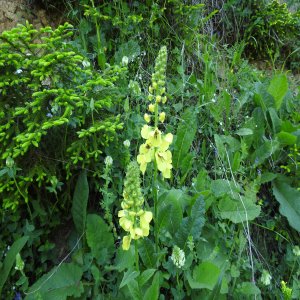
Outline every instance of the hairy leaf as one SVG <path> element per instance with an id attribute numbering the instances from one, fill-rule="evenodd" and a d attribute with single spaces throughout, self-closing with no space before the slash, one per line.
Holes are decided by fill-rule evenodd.
<path id="1" fill-rule="evenodd" d="M 89 188 L 88 184 L 86 171 L 82 171 L 82 172 L 79 176 L 76 184 L 75 191 L 73 197 L 72 207 L 71 211 L 76 230 L 80 235 L 84 232 L 85 228 L 86 220 L 86 212 L 89 194 Z"/>
<path id="2" fill-rule="evenodd" d="M 151 268 L 155 267 L 156 262 L 156 258 L 154 246 L 150 239 L 146 238 L 145 237 L 142 241 L 140 246 L 138 250 L 139 252 L 139 254 L 144 264 L 147 268 Z"/>
<path id="3" fill-rule="evenodd" d="M 157 272 L 154 277 L 152 283 L 152 284 L 147 290 L 143 298 L 143 300 L 157 300 L 159 295 L 159 284 L 160 274 L 161 273 Z"/>
<path id="4" fill-rule="evenodd" d="M 54 268 L 38 280 L 35 284 L 30 287 L 29 293 L 25 300 L 33 300 L 39 297 L 44 300 L 51 300 L 55 299 L 60 300 L 64 300 L 70 297 L 78 297 L 84 292 L 83 286 L 81 281 L 80 281 L 83 274 L 83 270 L 78 266 L 72 263 L 68 264 L 63 264 Z"/>
<path id="5" fill-rule="evenodd" d="M 29 236 L 24 236 L 19 239 L 13 243 L 13 244 L 8 251 L 3 264 L 1 268 L 0 266 L 0 275 L 1 273 L 0 280 L 0 296 L 3 287 L 8 277 L 12 267 L 15 262 L 16 258 L 16 256 L 22 249 L 28 240 Z"/>
<path id="6" fill-rule="evenodd" d="M 173 160 L 173 165 L 175 169 L 182 168 L 186 165 L 183 165 L 185 158 L 188 153 L 195 136 L 197 128 L 197 115 L 196 111 L 194 107 L 188 107 L 183 114 L 181 122 L 178 127 L 176 135 L 177 137 L 174 147 Z"/>
<path id="7" fill-rule="evenodd" d="M 275 103 L 275 106 L 277 110 L 281 107 L 282 101 L 288 90 L 288 82 L 287 78 L 285 74 L 281 74 L 273 77 L 268 88 L 268 93 L 272 95 L 274 99 Z"/>
<path id="8" fill-rule="evenodd" d="M 86 234 L 88 246 L 90 247 L 93 255 L 98 261 L 98 263 L 103 264 L 114 254 L 114 241 L 112 233 L 110 231 L 108 226 L 101 217 L 95 214 L 89 214 L 87 217 L 87 227 Z"/>
<path id="9" fill-rule="evenodd" d="M 281 214 L 287 218 L 290 225 L 292 227 L 298 231 L 299 233 L 300 231 L 300 191 L 298 191 L 287 184 L 283 182 L 276 181 L 273 185 L 273 193 L 276 199 L 280 204 L 280 206 L 279 210 Z"/>
<path id="10" fill-rule="evenodd" d="M 204 210 L 205 204 L 203 198 L 203 196 L 200 196 L 195 202 L 192 208 L 191 209 L 191 215 L 183 219 L 180 227 L 175 237 L 175 242 L 180 248 L 184 249 L 187 241 L 188 237 L 191 236 L 196 240 L 200 239 L 201 232 L 205 221 L 204 216 Z"/>

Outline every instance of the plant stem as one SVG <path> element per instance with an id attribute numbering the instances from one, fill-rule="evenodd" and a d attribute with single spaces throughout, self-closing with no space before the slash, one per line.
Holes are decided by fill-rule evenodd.
<path id="1" fill-rule="evenodd" d="M 16 186 L 18 191 L 20 194 L 24 199 L 27 206 L 30 217 L 30 220 L 33 221 L 32 213 L 27 199 L 20 189 L 18 184 L 15 178 L 15 176 L 13 176 L 14 182 Z"/>
<path id="2" fill-rule="evenodd" d="M 137 240 L 134 241 L 135 249 L 135 258 L 136 270 L 139 271 L 139 260 L 138 251 L 137 244 Z"/>

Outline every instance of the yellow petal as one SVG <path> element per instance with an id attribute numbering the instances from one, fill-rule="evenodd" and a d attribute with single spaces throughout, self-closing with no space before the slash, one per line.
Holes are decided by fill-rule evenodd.
<path id="1" fill-rule="evenodd" d="M 119 223 L 122 228 L 126 231 L 130 231 L 133 225 L 133 222 L 126 217 L 122 217 L 121 219 L 120 217 Z"/>
<path id="2" fill-rule="evenodd" d="M 144 211 L 144 212 L 140 217 L 140 222 L 143 223 L 145 222 L 149 224 L 151 221 L 153 217 L 153 216 L 152 212 L 148 211 Z"/>
<path id="3" fill-rule="evenodd" d="M 165 112 L 161 112 L 159 116 L 159 121 L 163 123 L 165 120 Z"/>
<path id="4" fill-rule="evenodd" d="M 146 125 L 144 125 L 141 131 L 141 135 L 144 139 L 148 139 L 149 137 L 149 135 L 152 130 L 152 128 L 150 126 Z"/>
<path id="5" fill-rule="evenodd" d="M 151 116 L 149 114 L 145 113 L 144 115 L 144 119 L 148 124 L 151 120 Z"/>
<path id="6" fill-rule="evenodd" d="M 129 236 L 124 236 L 123 238 L 122 249 L 126 251 L 129 250 L 131 241 L 131 237 Z"/>
<path id="7" fill-rule="evenodd" d="M 150 145 L 152 145 L 154 147 L 159 147 L 161 143 L 162 140 L 161 135 L 162 135 L 160 130 L 158 128 L 154 128 L 156 129 L 152 131 L 149 134 L 149 138 L 148 140 Z"/>
<path id="8" fill-rule="evenodd" d="M 118 213 L 118 217 L 120 217 L 120 218 L 125 216 L 125 210 L 120 210 Z"/>

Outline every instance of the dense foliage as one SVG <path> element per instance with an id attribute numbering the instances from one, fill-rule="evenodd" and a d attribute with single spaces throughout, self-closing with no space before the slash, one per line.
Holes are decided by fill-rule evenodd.
<path id="1" fill-rule="evenodd" d="M 246 1 L 234 14 L 248 21 L 230 45 L 221 46 L 225 38 L 219 26 L 235 27 L 229 13 L 224 17 L 225 10 L 241 1 L 227 1 L 222 11 L 210 3 L 171 1 L 84 1 L 66 2 L 69 22 L 54 29 L 48 27 L 37 30 L 30 24 L 21 25 L 0 35 L 0 168 L 1 216 L 0 239 L 0 294 L 5 299 L 300 299 L 300 170 L 300 95 L 296 80 L 285 71 L 276 69 L 274 54 L 284 38 L 291 43 L 298 34 L 299 13 L 290 13 L 287 8 L 276 1 Z M 243 56 L 254 57 L 256 52 L 272 59 L 272 74 L 256 70 Z M 282 48 L 282 55 L 289 55 L 292 48 L 286 51 Z M 44 1 L 49 7 L 56 2 Z M 291 63 L 298 64 L 291 56 Z"/>

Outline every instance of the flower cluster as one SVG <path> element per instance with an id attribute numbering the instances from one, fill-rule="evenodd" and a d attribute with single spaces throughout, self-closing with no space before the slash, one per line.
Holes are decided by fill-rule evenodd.
<path id="1" fill-rule="evenodd" d="M 126 176 L 125 183 L 124 181 L 123 200 L 120 206 L 124 209 L 118 212 L 119 222 L 120 226 L 127 232 L 129 232 L 129 235 L 123 237 L 123 242 L 122 246 L 123 250 L 128 250 L 132 239 L 138 239 L 145 236 L 149 236 L 149 225 L 152 219 L 152 212 L 143 210 L 142 207 L 144 200 L 141 192 L 140 185 L 139 168 L 136 162 L 131 162 L 128 166 Z"/>
<path id="2" fill-rule="evenodd" d="M 158 128 L 158 122 L 164 123 L 166 116 L 164 111 L 160 111 L 159 104 L 167 101 L 165 85 L 165 74 L 167 59 L 167 50 L 165 46 L 161 48 L 156 60 L 155 71 L 152 75 L 152 83 L 149 88 L 149 94 L 148 98 L 151 102 L 148 107 L 149 113 L 154 113 L 154 127 L 148 125 L 144 125 L 141 131 L 141 136 L 147 141 L 140 146 L 139 153 L 137 160 L 140 165 L 140 171 L 144 174 L 147 168 L 147 164 L 153 161 L 156 163 L 157 168 L 162 174 L 164 178 L 171 178 L 172 160 L 172 154 L 168 149 L 173 140 L 173 135 L 169 133 L 165 135 Z M 151 114 L 145 113 L 144 118 L 147 123 L 151 122 L 152 118 Z"/>
<path id="3" fill-rule="evenodd" d="M 173 251 L 171 257 L 171 259 L 176 267 L 181 268 L 184 266 L 185 262 L 185 255 L 184 251 L 179 248 L 178 246 L 174 246 Z"/>

